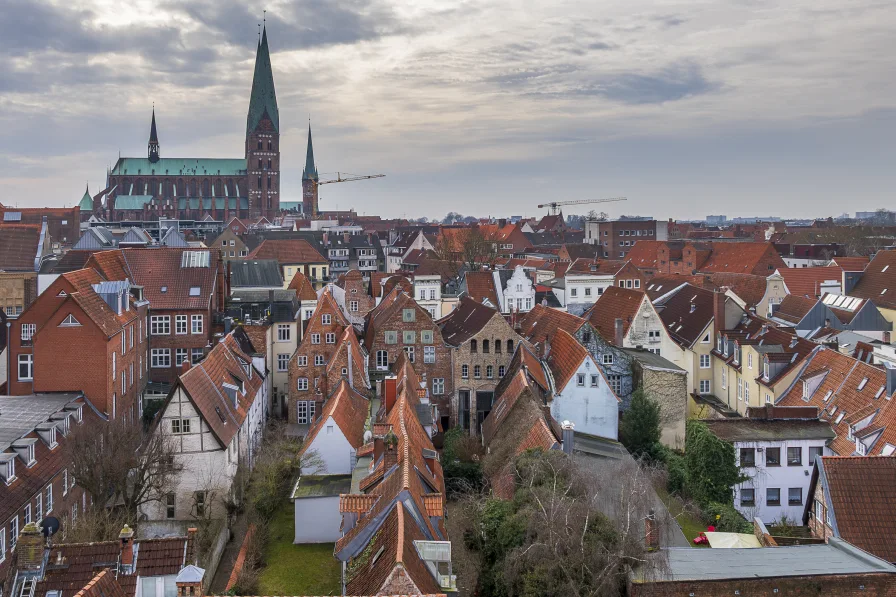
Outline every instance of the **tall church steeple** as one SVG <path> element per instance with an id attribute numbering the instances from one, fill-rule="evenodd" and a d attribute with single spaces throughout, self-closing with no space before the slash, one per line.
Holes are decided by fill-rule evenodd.
<path id="1" fill-rule="evenodd" d="M 153 163 L 158 162 L 160 155 L 160 151 L 155 117 L 154 108 L 153 106 L 150 136 L 148 144 L 148 160 Z"/>
<path id="2" fill-rule="evenodd" d="M 246 156 L 248 180 L 248 205 L 250 218 L 265 217 L 269 219 L 279 214 L 279 173 L 279 113 L 277 103 L 267 36 L 265 27 L 262 31 L 261 39 L 258 45 L 247 119 L 246 138 Z"/>
<path id="3" fill-rule="evenodd" d="M 312 139 L 311 127 L 309 122 L 306 158 L 302 179 L 303 197 L 303 213 L 307 216 L 312 217 L 318 215 L 318 182 L 319 178 L 314 159 Z"/>

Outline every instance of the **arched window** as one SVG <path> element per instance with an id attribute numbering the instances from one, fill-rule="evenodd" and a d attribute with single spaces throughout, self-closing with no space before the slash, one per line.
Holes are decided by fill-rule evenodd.
<path id="1" fill-rule="evenodd" d="M 177 195 L 180 196 L 185 196 L 185 186 L 183 180 L 178 180 L 177 183 Z"/>
<path id="2" fill-rule="evenodd" d="M 216 178 L 214 188 L 214 195 L 217 197 L 225 197 L 224 188 L 222 185 L 222 180 Z"/>
<path id="3" fill-rule="evenodd" d="M 502 343 L 500 339 L 496 339 L 495 342 L 494 350 L 496 354 L 500 354 L 502 351 Z"/>
<path id="4" fill-rule="evenodd" d="M 271 140 L 268 140 L 267 144 L 267 148 L 269 151 L 272 150 L 272 144 Z"/>
<path id="5" fill-rule="evenodd" d="M 193 197 L 197 197 L 198 195 L 197 188 L 197 184 L 195 179 L 193 179 L 190 184 L 190 196 Z"/>
<path id="6" fill-rule="evenodd" d="M 514 344 L 513 340 L 508 339 L 506 343 L 507 351 L 508 353 L 512 353 Z"/>
<path id="7" fill-rule="evenodd" d="M 258 150 L 262 150 L 263 148 L 263 144 L 262 140 L 259 139 L 257 143 L 257 148 Z"/>
<path id="8" fill-rule="evenodd" d="M 204 179 L 202 183 L 202 196 L 205 197 L 210 197 L 210 183 L 208 179 Z"/>
<path id="9" fill-rule="evenodd" d="M 489 348 L 490 350 L 489 344 L 489 340 L 483 340 L 482 345 L 482 352 L 485 353 L 489 353 Z"/>
<path id="10" fill-rule="evenodd" d="M 478 352 L 477 341 L 478 340 L 472 339 L 470 342 L 470 352 L 472 353 L 476 353 Z"/>

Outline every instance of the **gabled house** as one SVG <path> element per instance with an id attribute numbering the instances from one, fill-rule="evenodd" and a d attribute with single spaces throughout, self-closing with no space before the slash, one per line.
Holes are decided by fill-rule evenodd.
<path id="1" fill-rule="evenodd" d="M 551 342 L 550 349 L 545 359 L 551 374 L 553 396 L 549 403 L 552 416 L 559 421 L 572 423 L 578 433 L 616 440 L 618 436 L 618 428 L 620 400 L 614 391 L 595 360 L 583 346 L 567 332 L 561 329 L 554 336 Z"/>
<path id="2" fill-rule="evenodd" d="M 245 259 L 249 253 L 248 247 L 243 240 L 240 233 L 236 232 L 228 225 L 210 244 L 210 247 L 217 248 L 221 250 L 222 259 L 226 262 L 233 259 Z M 232 221 L 237 219 L 235 217 Z"/>
<path id="3" fill-rule="evenodd" d="M 192 520 L 198 517 L 224 518 L 225 502 L 232 497 L 232 483 L 240 463 L 250 471 L 254 465 L 263 430 L 269 417 L 270 407 L 263 360 L 252 358 L 253 346 L 241 328 L 225 336 L 199 364 L 192 365 L 186 360 L 182 366 L 182 372 L 161 409 L 152 432 L 163 435 L 173 444 L 176 458 L 183 467 L 160 501 L 143 505 L 143 513 L 151 520 Z"/>
<path id="4" fill-rule="evenodd" d="M 371 413 L 369 399 L 353 388 L 347 379 L 342 379 L 324 405 L 322 411 L 303 440 L 301 455 L 314 462 L 315 466 L 310 470 L 303 470 L 294 485 L 291 497 L 294 503 L 295 519 L 295 543 L 335 542 L 340 536 L 340 494 L 351 493 L 352 472 L 356 464 L 358 452 L 366 442 Z"/>
<path id="5" fill-rule="evenodd" d="M 37 392 L 82 392 L 104 416 L 111 418 L 125 417 L 136 421 L 142 412 L 140 397 L 147 383 L 149 363 L 147 355 L 148 303 L 144 298 L 142 288 L 134 285 L 124 276 L 105 278 L 92 268 L 66 273 L 57 278 L 31 306 L 10 324 L 9 358 L 11 365 L 8 388 L 10 395 L 28 395 Z M 91 366 L 85 367 L 84 355 L 89 355 Z M 73 350 L 60 351 L 59 346 L 73 346 Z"/>
<path id="6" fill-rule="evenodd" d="M 896 250 L 884 250 L 877 253 L 872 260 L 862 272 L 845 271 L 843 275 L 843 293 L 853 297 L 864 299 L 873 300 L 887 320 L 896 325 Z"/>
<path id="7" fill-rule="evenodd" d="M 454 392 L 451 349 L 444 341 L 441 329 L 431 318 L 428 311 L 419 305 L 399 284 L 395 284 L 384 296 L 381 302 L 368 314 L 364 336 L 364 345 L 371 356 L 371 368 L 376 371 L 394 371 L 395 365 L 402 354 L 421 371 L 422 377 L 439 409 L 440 423 L 446 429 L 450 422 L 450 401 Z"/>
<path id="8" fill-rule="evenodd" d="M 375 305 L 375 301 L 369 293 L 369 284 L 363 277 L 362 273 L 357 270 L 351 270 L 339 277 L 336 285 L 340 287 L 345 291 L 347 307 L 348 312 L 359 317 L 365 317 Z"/>
<path id="9" fill-rule="evenodd" d="M 300 272 L 296 272 L 287 286 L 287 290 L 295 290 L 300 306 L 301 317 L 296 317 L 303 323 L 312 316 L 317 306 L 318 298 L 317 292 L 308 278 Z"/>
<path id="10" fill-rule="evenodd" d="M 282 269 L 282 275 L 287 287 L 297 271 L 303 273 L 315 286 L 319 287 L 329 280 L 329 260 L 325 257 L 310 243 L 306 240 L 301 238 L 290 238 L 286 239 L 265 239 L 254 250 L 249 253 L 249 259 L 276 259 Z"/>
<path id="11" fill-rule="evenodd" d="M 462 297 L 457 308 L 444 318 L 436 322 L 441 329 L 444 341 L 454 349 L 452 374 L 454 391 L 451 402 L 451 424 L 461 426 L 476 436 L 483 421 L 492 407 L 496 386 L 504 376 L 516 349 L 522 340 L 503 316 L 495 309 L 467 297 Z"/>
<path id="12" fill-rule="evenodd" d="M 657 311 L 645 293 L 612 286 L 603 294 L 585 316 L 600 336 L 618 348 L 632 348 L 641 347 L 653 353 L 666 356 L 673 361 L 680 360 L 681 347 L 673 341 Z"/>
<path id="13" fill-rule="evenodd" d="M 424 399 L 428 399 L 428 390 L 406 357 L 401 355 L 395 365 L 396 377 L 384 379 L 382 406 L 373 425 L 371 442 L 367 444 L 356 469 L 362 478 L 351 492 L 340 496 L 341 527 L 342 535 L 336 542 L 334 552 L 337 559 L 343 562 L 343 591 L 349 595 L 410 595 L 456 592 L 456 580 L 451 567 L 451 545 L 445 526 L 444 477 L 438 455 L 418 416 Z"/>
<path id="14" fill-rule="evenodd" d="M 872 301 L 836 294 L 825 294 L 820 298 L 803 298 L 792 295 L 785 297 L 780 304 L 771 305 L 769 319 L 783 328 L 791 328 L 802 337 L 810 336 L 822 328 L 854 331 L 879 340 L 888 340 L 893 325 L 883 317 Z"/>
<path id="15" fill-rule="evenodd" d="M 461 283 L 461 294 L 488 305 L 504 314 L 529 312 L 535 305 L 536 290 L 532 278 L 525 271 L 522 266 L 518 265 L 511 270 L 503 270 L 466 272 Z"/>
<path id="16" fill-rule="evenodd" d="M 826 456 L 815 460 L 802 522 L 811 529 L 812 536 L 826 541 L 839 540 L 847 541 L 866 552 L 891 563 L 896 561 L 896 548 L 891 540 L 896 532 L 896 520 L 892 505 L 893 491 L 896 491 L 896 459 L 882 456 L 866 457 Z"/>

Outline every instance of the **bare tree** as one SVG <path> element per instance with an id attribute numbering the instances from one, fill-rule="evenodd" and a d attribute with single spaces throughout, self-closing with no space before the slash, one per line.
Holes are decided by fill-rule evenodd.
<path id="1" fill-rule="evenodd" d="M 159 428 L 145 432 L 141 425 L 130 423 L 121 418 L 95 426 L 80 426 L 73 431 L 69 441 L 73 472 L 78 483 L 91 497 L 95 505 L 123 509 L 128 516 L 135 517 L 140 506 L 160 499 L 164 491 L 182 470 L 182 466 L 175 457 L 176 450 L 171 439 Z"/>
<path id="2" fill-rule="evenodd" d="M 475 271 L 478 265 L 487 265 L 491 268 L 496 260 L 498 251 L 497 240 L 492 233 L 483 232 L 481 228 L 477 227 L 470 227 L 460 238 L 460 255 L 462 262 L 468 266 L 470 271 Z"/>

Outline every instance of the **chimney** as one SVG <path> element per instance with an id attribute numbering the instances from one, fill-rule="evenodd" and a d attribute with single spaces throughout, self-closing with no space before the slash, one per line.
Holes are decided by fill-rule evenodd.
<path id="1" fill-rule="evenodd" d="M 561 426 L 562 432 L 562 450 L 568 455 L 572 455 L 574 444 L 574 424 L 568 420 L 564 420 Z"/>
<path id="2" fill-rule="evenodd" d="M 388 414 L 396 403 L 397 397 L 397 378 L 394 376 L 389 376 L 383 380 L 383 404 L 385 409 L 385 413 Z"/>
<path id="3" fill-rule="evenodd" d="M 384 465 L 383 470 L 387 471 L 394 465 L 398 464 L 398 438 L 391 429 L 383 439 L 384 447 L 384 452 L 383 461 Z"/>
<path id="4" fill-rule="evenodd" d="M 373 461 L 374 463 L 378 462 L 383 455 L 385 450 L 385 446 L 383 437 L 376 436 L 373 440 Z"/>
<path id="5" fill-rule="evenodd" d="M 205 570 L 193 564 L 189 564 L 180 570 L 175 580 L 176 586 L 176 593 L 178 597 L 203 597 L 203 592 L 202 586 L 204 578 Z"/>
<path id="6" fill-rule="evenodd" d="M 187 529 L 187 541 L 185 562 L 188 564 L 197 564 L 196 551 L 196 537 L 198 530 L 196 527 L 191 527 Z"/>
<path id="7" fill-rule="evenodd" d="M 649 552 L 659 549 L 660 539 L 660 532 L 655 513 L 652 508 L 645 519 L 645 544 Z"/>
<path id="8" fill-rule="evenodd" d="M 192 365 L 191 360 L 188 356 L 182 363 L 180 369 L 180 374 L 182 375 L 189 371 Z"/>
<path id="9" fill-rule="evenodd" d="M 885 362 L 886 382 L 886 395 L 892 397 L 896 389 L 896 366 L 888 362 Z"/>
<path id="10" fill-rule="evenodd" d="M 224 320 L 224 327 L 225 335 L 227 335 L 231 332 L 233 319 L 230 317 L 225 317 Z"/>
<path id="11" fill-rule="evenodd" d="M 15 548 L 17 556 L 17 570 L 22 571 L 39 571 L 43 565 L 44 547 L 45 543 L 41 532 L 38 526 L 34 521 L 25 525 L 20 534 Z"/>
<path id="12" fill-rule="evenodd" d="M 624 331 L 624 323 L 622 318 L 616 318 L 614 322 L 614 345 L 620 348 L 623 347 Z"/>
<path id="13" fill-rule="evenodd" d="M 126 523 L 119 535 L 121 542 L 120 567 L 120 572 L 124 574 L 129 574 L 133 571 L 134 559 L 134 554 L 133 541 L 134 531 Z"/>
<path id="14" fill-rule="evenodd" d="M 713 307 L 714 327 L 717 332 L 727 329 L 725 317 L 725 306 L 726 298 L 725 294 L 717 291 L 713 293 Z"/>

